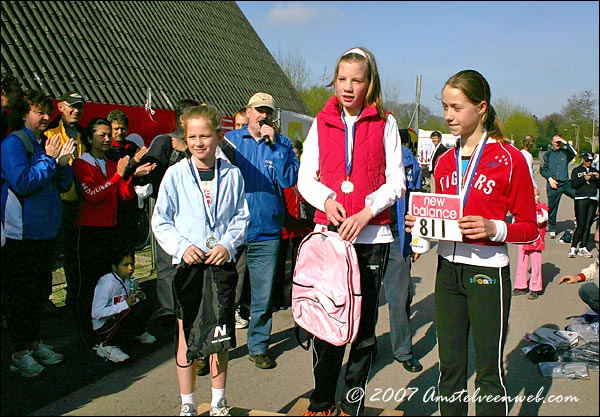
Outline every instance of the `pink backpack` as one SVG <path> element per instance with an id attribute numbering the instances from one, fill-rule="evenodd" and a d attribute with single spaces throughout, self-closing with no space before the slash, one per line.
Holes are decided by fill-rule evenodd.
<path id="1" fill-rule="evenodd" d="M 292 314 L 297 325 L 318 338 L 334 345 L 339 346 L 353 342 L 356 338 L 359 326 L 362 298 L 360 284 L 360 274 L 357 257 L 354 247 L 349 241 L 341 240 L 337 232 L 328 231 L 324 232 L 313 232 L 304 238 L 299 247 L 293 278 L 292 295 Z"/>

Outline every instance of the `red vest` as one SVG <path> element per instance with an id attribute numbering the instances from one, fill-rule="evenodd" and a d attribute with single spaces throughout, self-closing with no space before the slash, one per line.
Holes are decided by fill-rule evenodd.
<path id="1" fill-rule="evenodd" d="M 354 191 L 348 195 L 341 191 L 341 184 L 346 179 L 345 142 L 345 126 L 338 108 L 338 97 L 332 97 L 317 116 L 319 149 L 319 168 L 320 182 L 336 192 L 336 200 L 343 205 L 347 212 L 347 217 L 356 214 L 365 207 L 365 198 L 386 182 L 385 172 L 386 166 L 384 142 L 384 133 L 386 122 L 379 117 L 377 109 L 374 105 L 363 109 L 355 124 L 354 142 L 352 160 L 352 168 L 349 180 L 354 184 Z M 375 225 L 390 224 L 389 210 L 385 210 L 371 220 L 369 224 Z M 316 211 L 315 222 L 319 224 L 329 224 L 324 212 Z"/>

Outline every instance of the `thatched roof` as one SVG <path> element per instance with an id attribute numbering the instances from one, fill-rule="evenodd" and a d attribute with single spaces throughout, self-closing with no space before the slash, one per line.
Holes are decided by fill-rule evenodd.
<path id="1" fill-rule="evenodd" d="M 278 108 L 304 114 L 311 114 L 307 107 L 235 2 L 169 1 L 2 1 L 2 37 L 1 70 L 19 77 L 26 88 L 39 88 L 56 98 L 69 89 L 83 93 L 89 102 L 135 106 L 144 106 L 150 88 L 152 95 L 152 107 L 159 109 L 172 109 L 175 102 L 183 98 L 194 98 L 216 105 L 223 114 L 233 115 L 257 90 L 273 94 Z"/>

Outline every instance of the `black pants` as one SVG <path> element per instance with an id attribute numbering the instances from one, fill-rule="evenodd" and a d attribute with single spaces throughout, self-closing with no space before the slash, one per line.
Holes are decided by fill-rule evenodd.
<path id="1" fill-rule="evenodd" d="M 437 329 L 440 374 L 439 383 L 439 406 L 441 415 L 466 416 L 469 403 L 460 399 L 452 401 L 452 395 L 467 389 L 467 374 L 469 333 L 471 330 L 475 353 L 476 385 L 479 397 L 492 396 L 507 396 L 504 383 L 503 354 L 511 300 L 511 287 L 509 267 L 497 268 L 484 267 L 453 263 L 439 256 L 435 289 L 435 321 Z M 508 401 L 498 401 L 476 401 L 476 415 L 506 416 L 508 412 Z"/>
<path id="2" fill-rule="evenodd" d="M 598 210 L 598 200 L 594 200 L 589 198 L 585 198 L 581 199 L 575 199 L 575 211 L 577 223 L 577 226 L 573 236 L 571 247 L 576 248 L 578 247 L 583 248 L 587 246 L 595 214 Z"/>
<path id="3" fill-rule="evenodd" d="M 76 305 L 79 279 L 79 274 L 77 258 L 77 241 L 78 229 L 75 225 L 76 214 L 78 209 L 78 201 L 71 202 L 62 200 L 63 213 L 61 229 L 57 241 L 57 255 L 62 255 L 63 259 L 63 266 L 67 288 L 67 293 L 65 301 L 65 305 L 74 310 Z"/>
<path id="4" fill-rule="evenodd" d="M 146 326 L 154 308 L 152 303 L 148 300 L 143 300 L 129 308 L 109 318 L 103 326 L 94 331 L 96 335 L 98 343 L 101 343 L 105 346 L 112 344 L 118 344 L 129 337 L 142 335 L 146 329 Z"/>
<path id="5" fill-rule="evenodd" d="M 572 199 L 575 197 L 575 193 L 570 185 L 570 181 L 567 180 L 559 184 L 556 189 L 552 188 L 548 181 L 546 189 L 548 201 L 549 211 L 548 228 L 548 232 L 556 232 L 556 220 L 558 212 L 559 205 L 561 197 L 564 194 Z"/>
<path id="6" fill-rule="evenodd" d="M 102 227 L 82 226 L 78 228 L 77 249 L 77 257 L 79 273 L 78 285 L 76 300 L 76 316 L 82 339 L 87 346 L 91 347 L 95 341 L 91 320 L 91 310 L 95 287 L 100 277 L 111 272 L 111 262 L 113 249 L 117 244 L 116 228 L 112 227 Z"/>
<path id="7" fill-rule="evenodd" d="M 366 389 L 366 384 L 376 348 L 376 340 L 375 331 L 378 315 L 378 299 L 388 254 L 389 244 L 356 244 L 355 249 L 357 254 L 361 277 L 361 285 L 362 299 L 360 324 L 357 337 L 350 347 L 350 352 L 345 373 L 345 385 L 342 392 L 341 407 L 344 412 L 356 416 L 364 411 L 364 396 L 355 397 L 352 394 L 357 392 L 357 388 Z M 335 398 L 337 383 L 341 371 L 346 345 L 336 346 L 314 337 L 313 342 L 313 369 L 315 385 L 310 401 L 309 410 L 314 411 L 321 411 L 326 410 L 335 404 Z"/>
<path id="8" fill-rule="evenodd" d="M 1 251 L 1 268 L 2 292 L 5 308 L 8 330 L 15 352 L 31 349 L 31 344 L 39 340 L 40 326 L 40 308 L 39 301 L 47 286 L 48 282 L 52 283 L 52 268 L 55 257 L 55 240 L 17 240 L 7 239 L 5 245 Z"/>
<path id="9" fill-rule="evenodd" d="M 246 256 L 246 245 L 242 245 L 237 248 L 237 257 L 236 266 L 238 277 L 236 288 L 236 299 L 235 297 L 236 308 L 239 308 L 241 317 L 246 319 L 250 316 L 251 293 L 251 287 L 249 269 L 248 271 Z"/>
<path id="10" fill-rule="evenodd" d="M 175 314 L 174 300 L 173 295 L 173 271 L 174 267 L 171 255 L 167 254 L 157 242 L 155 248 L 155 253 L 157 269 L 156 289 L 157 295 L 157 304 L 155 313 L 156 317 L 166 316 Z"/>
<path id="11" fill-rule="evenodd" d="M 299 246 L 304 237 L 293 237 L 295 238 L 281 239 L 278 255 L 278 259 L 273 288 L 272 303 L 274 307 L 280 307 L 287 308 L 291 306 L 291 297 L 292 279 L 296 261 Z M 286 268 L 288 256 L 288 252 L 291 246 L 291 274 L 286 274 Z"/>

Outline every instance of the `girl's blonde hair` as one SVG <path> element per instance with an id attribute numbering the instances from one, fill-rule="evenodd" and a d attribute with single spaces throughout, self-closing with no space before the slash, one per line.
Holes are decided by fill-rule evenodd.
<path id="1" fill-rule="evenodd" d="M 502 123 L 491 103 L 491 92 L 489 84 L 482 74 L 474 70 L 469 70 L 460 71 L 448 79 L 444 85 L 444 89 L 446 86 L 461 90 L 472 104 L 477 105 L 484 101 L 487 103 L 487 109 L 481 121 L 485 129 L 488 133 L 488 136 L 501 142 L 507 143 L 511 141 L 504 137 Z"/>
<path id="2" fill-rule="evenodd" d="M 383 120 L 387 120 L 387 115 L 383 107 L 382 93 L 380 79 L 374 55 L 367 48 L 361 47 L 355 47 L 357 48 L 352 48 L 342 54 L 336 64 L 335 70 L 332 81 L 326 87 L 334 87 L 339 73 L 339 67 L 342 62 L 362 62 L 367 64 L 367 76 L 369 83 L 366 95 L 364 101 L 364 108 L 374 104 L 376 107 L 379 115 Z M 339 103 L 339 110 L 342 111 L 342 103 Z"/>
<path id="3" fill-rule="evenodd" d="M 222 130 L 221 121 L 221 115 L 215 106 L 208 104 L 202 103 L 204 104 L 189 107 L 185 109 L 182 115 L 183 120 L 184 138 L 188 137 L 187 136 L 187 124 L 188 120 L 193 119 L 203 119 L 209 123 L 215 132 L 219 136 Z"/>

